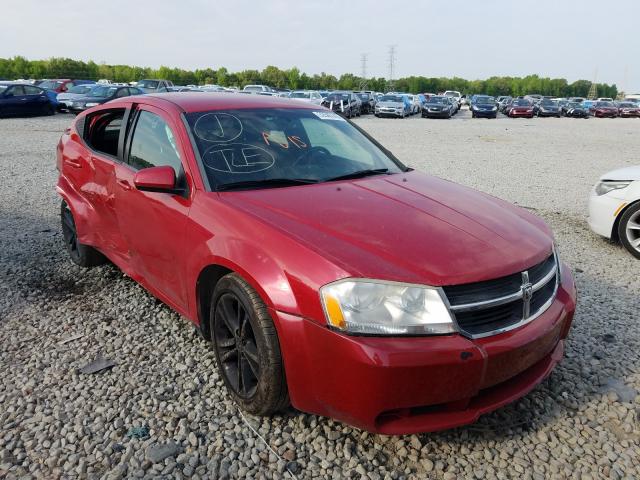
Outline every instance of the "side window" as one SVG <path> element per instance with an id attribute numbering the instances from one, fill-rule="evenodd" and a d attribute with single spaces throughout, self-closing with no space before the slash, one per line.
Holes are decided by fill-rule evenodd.
<path id="1" fill-rule="evenodd" d="M 41 92 L 42 91 L 38 88 L 33 86 L 25 86 L 23 87 L 26 95 L 39 95 Z"/>
<path id="2" fill-rule="evenodd" d="M 118 98 L 125 97 L 129 95 L 128 90 L 128 88 L 123 88 L 119 90 L 118 91 L 116 94 L 116 98 Z"/>
<path id="3" fill-rule="evenodd" d="M 19 86 L 15 86 L 11 91 L 13 94 L 13 96 L 21 96 L 25 95 L 24 87 L 20 85 Z"/>
<path id="4" fill-rule="evenodd" d="M 178 152 L 176 140 L 172 131 L 168 125 L 160 116 L 145 110 L 141 110 L 134 128 L 128 159 L 128 163 L 133 167 L 137 169 L 141 169 L 159 166 L 170 166 L 174 168 L 177 178 L 182 173 L 182 166 Z"/>
<path id="5" fill-rule="evenodd" d="M 129 91 L 129 95 L 137 95 L 139 93 L 137 89 L 135 88 L 129 88 L 128 91 Z"/>
<path id="6" fill-rule="evenodd" d="M 92 149 L 116 157 L 118 152 L 118 146 L 125 109 L 119 109 L 115 110 L 101 111 L 88 117 L 85 121 L 85 140 Z"/>

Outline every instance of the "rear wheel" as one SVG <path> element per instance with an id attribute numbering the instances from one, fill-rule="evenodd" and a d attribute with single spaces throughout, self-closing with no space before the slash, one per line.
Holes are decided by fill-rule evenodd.
<path id="1" fill-rule="evenodd" d="M 72 262 L 82 267 L 88 268 L 100 265 L 105 263 L 106 259 L 102 254 L 92 247 L 87 245 L 81 244 L 78 239 L 77 231 L 73 215 L 67 203 L 64 200 L 61 205 L 61 219 L 63 238 L 68 252 Z"/>
<path id="2" fill-rule="evenodd" d="M 622 244 L 631 254 L 640 259 L 640 201 L 627 209 L 620 219 L 618 227 L 618 235 Z"/>
<path id="3" fill-rule="evenodd" d="M 257 293 L 245 280 L 235 273 L 231 273 L 222 278 L 217 284 L 213 292 L 209 322 L 218 366 L 228 391 L 243 410 L 255 415 L 270 415 L 289 406 L 289 400 L 284 369 L 277 332 L 266 306 Z"/>

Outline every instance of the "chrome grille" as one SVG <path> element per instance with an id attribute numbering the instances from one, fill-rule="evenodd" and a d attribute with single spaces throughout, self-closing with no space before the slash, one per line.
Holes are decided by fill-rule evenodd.
<path id="1" fill-rule="evenodd" d="M 558 264 L 556 255 L 552 254 L 542 262 L 522 272 L 492 280 L 453 286 L 448 286 L 443 288 L 449 302 L 451 310 L 461 331 L 471 337 L 478 338 L 489 336 L 516 328 L 529 322 L 544 312 L 552 303 L 557 291 L 558 281 Z"/>

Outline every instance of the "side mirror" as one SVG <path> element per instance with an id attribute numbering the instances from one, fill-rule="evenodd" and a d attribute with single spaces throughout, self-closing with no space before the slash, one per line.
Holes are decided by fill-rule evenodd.
<path id="1" fill-rule="evenodd" d="M 160 166 L 143 169 L 137 172 L 134 177 L 134 184 L 136 188 L 141 191 L 177 194 L 181 194 L 185 193 L 183 189 L 176 188 L 176 178 L 174 169 L 169 166 Z"/>

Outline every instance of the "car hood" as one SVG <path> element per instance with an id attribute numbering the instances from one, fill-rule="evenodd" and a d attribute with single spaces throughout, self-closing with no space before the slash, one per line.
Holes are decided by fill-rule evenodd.
<path id="1" fill-rule="evenodd" d="M 330 182 L 307 186 L 220 193 L 222 200 L 259 218 L 323 256 L 345 271 L 346 275 L 436 285 L 459 284 L 496 278 L 523 270 L 543 260 L 552 250 L 553 240 L 551 232 L 543 221 L 524 210 L 475 190 L 417 172 L 371 177 L 354 181 Z"/>
<path id="2" fill-rule="evenodd" d="M 404 105 L 404 103 L 400 102 L 386 101 L 380 101 L 376 104 L 379 106 L 386 107 L 394 107 L 392 108 L 403 107 Z"/>
<path id="3" fill-rule="evenodd" d="M 601 180 L 614 180 L 618 181 L 627 180 L 637 181 L 640 180 L 640 165 L 636 166 L 632 166 L 618 169 L 608 172 L 600 177 Z"/>

